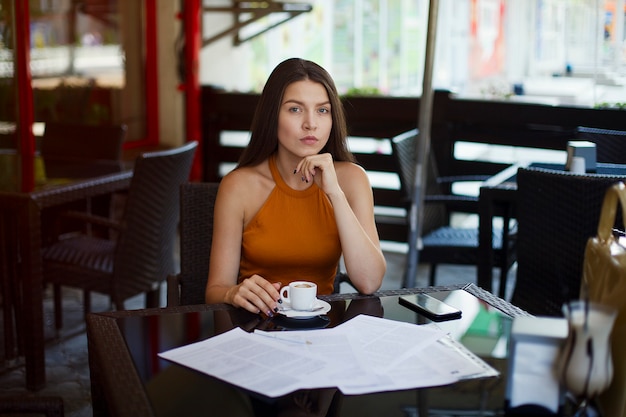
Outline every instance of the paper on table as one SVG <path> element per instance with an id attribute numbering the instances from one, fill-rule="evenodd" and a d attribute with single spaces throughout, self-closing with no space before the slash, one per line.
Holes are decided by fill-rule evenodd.
<path id="1" fill-rule="evenodd" d="M 350 335 L 338 328 L 305 331 L 267 332 L 255 330 L 253 336 L 269 337 L 278 342 L 280 347 L 296 350 L 302 353 L 306 352 L 307 357 L 314 357 L 327 363 L 324 370 L 325 377 L 329 380 L 325 383 L 320 383 L 319 387 L 340 387 L 354 379 L 370 384 L 378 384 L 378 378 L 358 361 L 354 345 Z M 316 388 L 310 386 L 300 388 Z M 303 378 L 308 378 L 305 374 Z"/>
<path id="2" fill-rule="evenodd" d="M 366 316 L 357 317 L 333 329 L 281 332 L 274 337 L 263 334 L 248 333 L 238 328 L 200 342 L 178 348 L 158 354 L 163 358 L 205 373 L 246 389 L 271 397 L 281 396 L 299 389 L 310 388 L 336 387 L 346 394 L 359 394 L 442 385 L 454 382 L 468 371 L 462 369 L 466 365 L 462 360 L 457 363 L 441 356 L 453 355 L 454 350 L 444 344 L 436 342 L 446 334 L 433 328 Z"/>
<path id="3" fill-rule="evenodd" d="M 194 344 L 188 345 L 159 354 L 163 358 L 202 372 L 249 390 L 271 396 L 280 396 L 301 388 L 304 381 L 296 375 L 307 375 L 307 380 L 312 386 L 318 385 L 323 386 L 325 382 L 321 370 L 327 365 L 324 361 L 308 357 L 305 351 L 292 350 L 270 339 L 260 337 L 251 344 L 251 335 L 240 328 L 235 328 L 230 331 Z M 291 376 L 286 370 L 294 371 Z"/>
<path id="4" fill-rule="evenodd" d="M 414 353 L 418 352 L 446 335 L 443 331 L 408 323 L 390 320 L 364 315 L 359 315 L 352 319 L 336 327 L 336 328 L 349 333 L 355 338 L 364 364 L 375 371 L 385 370 Z"/>
<path id="5" fill-rule="evenodd" d="M 499 372 L 469 350 L 459 342 L 451 338 L 447 337 L 438 340 L 438 344 L 441 344 L 444 348 L 439 350 L 441 356 L 438 362 L 443 363 L 446 370 L 460 379 L 465 379 L 483 377 L 494 377 L 499 375 Z"/>
<path id="6" fill-rule="evenodd" d="M 460 379 L 476 376 L 486 377 L 499 375 L 497 371 L 468 351 L 465 347 L 451 339 L 436 326 L 418 326 L 408 323 L 382 319 L 364 315 L 361 315 L 337 327 L 349 332 L 361 349 L 357 350 L 361 364 L 378 373 L 381 380 L 372 392 L 438 386 L 453 383 Z M 364 382 L 352 379 L 350 384 L 343 385 L 341 389 L 344 394 L 364 394 L 368 389 Z"/>

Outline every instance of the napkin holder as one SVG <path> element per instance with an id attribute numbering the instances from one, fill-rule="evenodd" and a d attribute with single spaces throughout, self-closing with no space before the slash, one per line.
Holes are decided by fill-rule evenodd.
<path id="1" fill-rule="evenodd" d="M 509 346 L 508 367 L 506 390 L 505 409 L 506 416 L 563 416 L 564 393 L 555 370 L 560 348 L 567 337 L 568 327 L 565 319 L 552 317 L 527 317 L 521 316 L 514 319 L 512 326 Z"/>
<path id="2" fill-rule="evenodd" d="M 585 169 L 587 173 L 595 173 L 597 169 L 596 154 L 596 144 L 589 141 L 568 141 L 567 146 L 567 156 L 565 168 L 566 171 L 571 171 L 573 158 L 576 157 L 580 157 L 584 159 L 585 163 Z"/>

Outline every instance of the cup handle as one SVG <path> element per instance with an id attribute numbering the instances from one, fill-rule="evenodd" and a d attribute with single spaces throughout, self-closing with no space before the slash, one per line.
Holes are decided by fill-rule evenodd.
<path id="1" fill-rule="evenodd" d="M 281 300 L 288 302 L 290 302 L 290 288 L 289 286 L 285 286 L 281 288 L 279 292 Z M 286 296 L 285 294 L 286 292 Z"/>

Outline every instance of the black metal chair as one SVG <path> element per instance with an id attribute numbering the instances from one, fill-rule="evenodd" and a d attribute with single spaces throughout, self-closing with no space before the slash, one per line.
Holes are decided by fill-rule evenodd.
<path id="1" fill-rule="evenodd" d="M 90 311 L 90 292 L 94 291 L 108 295 L 117 309 L 124 309 L 124 299 L 146 292 L 146 307 L 158 307 L 160 284 L 171 274 L 175 273 L 174 247 L 179 216 L 179 186 L 188 180 L 197 142 L 192 142 L 175 149 L 142 154 L 137 158 L 121 223 L 116 223 L 107 218 L 102 218 L 82 213 L 67 213 L 70 217 L 111 227 L 118 231 L 117 239 L 113 240 L 84 234 L 72 234 L 42 249 L 44 282 L 54 284 L 55 316 L 57 328 L 62 327 L 61 286 L 70 286 L 82 289 L 84 293 L 85 314 Z"/>
<path id="2" fill-rule="evenodd" d="M 449 223 L 452 212 L 478 213 L 478 197 L 449 193 L 445 191 L 450 188 L 445 183 L 463 181 L 482 181 L 483 177 L 469 176 L 449 178 L 439 178 L 435 159 L 431 152 L 428 160 L 425 195 L 422 210 L 424 210 L 419 262 L 430 263 L 429 285 L 435 285 L 437 264 L 478 265 L 478 228 L 468 228 L 454 227 Z M 391 139 L 392 153 L 397 165 L 402 193 L 405 197 L 408 214 L 410 208 L 412 189 L 416 161 L 415 148 L 418 132 L 416 128 Z M 503 228 L 494 228 L 493 232 L 494 264 L 501 268 L 500 284 L 500 294 L 503 294 L 508 272 L 515 261 L 515 228 L 509 228 L 510 215 L 504 215 Z"/>
<path id="3" fill-rule="evenodd" d="M 596 235 L 600 211 L 606 190 L 615 183 L 626 180 L 626 176 L 618 176 L 595 174 L 579 174 L 536 168 L 520 168 L 517 175 L 517 200 L 518 236 L 517 254 L 518 264 L 516 281 L 511 303 L 533 314 L 538 315 L 560 316 L 562 305 L 570 300 L 579 298 L 585 248 L 588 238 Z"/>

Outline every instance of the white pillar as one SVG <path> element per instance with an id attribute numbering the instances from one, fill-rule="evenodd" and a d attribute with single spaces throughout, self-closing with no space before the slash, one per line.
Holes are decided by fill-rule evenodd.
<path id="1" fill-rule="evenodd" d="M 624 39 L 624 14 L 625 0 L 616 0 L 615 9 L 614 36 L 613 40 L 614 50 L 615 70 L 619 70 L 625 63 L 625 49 L 626 45 Z"/>

